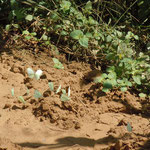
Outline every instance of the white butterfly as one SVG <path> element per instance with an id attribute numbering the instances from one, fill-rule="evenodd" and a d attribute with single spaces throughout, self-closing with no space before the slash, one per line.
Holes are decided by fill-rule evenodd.
<path id="1" fill-rule="evenodd" d="M 36 78 L 34 79 L 39 80 L 43 72 L 41 69 L 40 71 L 40 69 L 35 72 L 30 68 L 27 68 L 27 71 L 29 78 Z"/>

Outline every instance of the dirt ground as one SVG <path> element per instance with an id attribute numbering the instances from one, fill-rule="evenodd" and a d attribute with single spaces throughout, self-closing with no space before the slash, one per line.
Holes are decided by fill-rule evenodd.
<path id="1" fill-rule="evenodd" d="M 91 81 L 95 76 L 99 75 L 99 72 L 92 69 L 90 65 L 82 62 L 72 61 L 67 61 L 64 55 L 54 56 L 61 61 L 64 66 L 64 69 L 55 69 L 52 59 L 52 55 L 42 52 L 35 55 L 26 50 L 19 50 L 11 49 L 9 45 L 9 49 L 5 48 L 1 49 L 0 78 L 0 146 L 0 150 L 150 150 L 150 104 L 148 99 L 141 99 L 134 93 L 130 91 L 123 93 L 116 90 L 106 94 L 102 92 L 101 87 L 102 86 Z M 62 88 L 67 89 L 70 85 L 71 93 L 70 100 L 65 102 L 61 102 L 60 95 L 50 91 L 48 84 L 48 82 L 53 82 L 56 88 L 61 84 Z M 35 70 L 39 69 L 44 70 L 40 80 L 29 79 L 26 70 L 29 67 Z M 39 90 L 43 95 L 43 97 L 39 99 L 34 99 L 33 94 L 35 89 Z M 26 102 L 25 105 L 18 100 L 17 96 L 23 96 Z M 126 128 L 129 123 L 132 128 L 131 132 Z M 16 96 L 12 96 L 11 91 L 12 87 Z M 27 95 L 27 87 L 31 91 Z"/>

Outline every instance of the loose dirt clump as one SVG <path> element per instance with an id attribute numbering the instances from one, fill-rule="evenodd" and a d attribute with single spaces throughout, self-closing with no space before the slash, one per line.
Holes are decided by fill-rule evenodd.
<path id="1" fill-rule="evenodd" d="M 31 52 L 23 51 L 18 51 L 14 49 L 10 49 L 10 52 L 1 52 L 0 75 L 0 85 L 1 83 L 0 92 L 0 123 L 1 121 L 0 128 L 0 149 L 5 149 L 10 150 L 9 144 L 14 149 L 18 150 L 21 149 L 50 149 L 73 150 L 123 150 L 143 150 L 150 149 L 149 140 L 150 131 L 149 108 L 150 105 L 149 100 L 141 99 L 135 94 L 128 91 L 123 93 L 117 90 L 106 93 L 102 92 L 101 84 L 95 84 L 93 81 L 95 77 L 100 76 L 101 72 L 97 69 L 93 69 L 90 64 L 79 62 L 66 60 L 65 55 L 55 56 L 57 58 L 62 62 L 64 69 L 55 69 L 52 59 L 52 56 L 44 52 L 40 52 L 40 54 L 32 54 Z M 70 100 L 65 102 L 60 100 L 61 93 L 56 93 L 55 91 L 60 85 L 67 90 L 69 86 L 71 90 Z M 26 69 L 29 67 L 35 71 L 40 69 L 44 72 L 39 81 L 28 77 Z M 33 96 L 36 89 L 43 95 L 39 99 Z M 48 85 L 49 81 L 54 83 L 54 91 L 51 91 Z M 24 96 L 25 104 L 21 103 L 18 99 L 19 96 Z M 4 142 L 5 137 L 12 142 Z M 12 88 L 14 88 L 14 96 L 11 95 Z"/>

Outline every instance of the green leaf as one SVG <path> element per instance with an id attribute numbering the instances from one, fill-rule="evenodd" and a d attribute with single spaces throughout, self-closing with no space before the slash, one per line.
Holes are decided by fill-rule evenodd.
<path id="1" fill-rule="evenodd" d="M 53 82 L 48 82 L 48 85 L 51 91 L 54 91 L 54 86 Z"/>
<path id="2" fill-rule="evenodd" d="M 30 36 L 25 36 L 25 39 L 29 40 L 33 37 Z"/>
<path id="3" fill-rule="evenodd" d="M 70 35 L 72 38 L 78 40 L 83 37 L 83 32 L 80 30 L 75 30 L 71 32 Z"/>
<path id="4" fill-rule="evenodd" d="M 139 95 L 141 98 L 145 98 L 147 95 L 143 93 L 139 93 Z"/>
<path id="5" fill-rule="evenodd" d="M 106 80 L 103 84 L 103 87 L 102 91 L 105 92 L 109 92 L 110 89 L 112 89 L 112 82 L 111 84 L 110 80 Z"/>
<path id="6" fill-rule="evenodd" d="M 92 34 L 89 32 L 87 32 L 85 36 L 88 38 L 92 38 Z"/>
<path id="7" fill-rule="evenodd" d="M 18 98 L 20 102 L 22 102 L 24 105 L 26 103 L 23 97 L 21 96 L 18 97 Z"/>
<path id="8" fill-rule="evenodd" d="M 61 4 L 60 5 L 62 10 L 65 11 L 69 10 L 71 5 L 71 3 L 69 1 L 63 0 Z"/>
<path id="9" fill-rule="evenodd" d="M 112 89 L 112 83 L 111 85 L 110 80 L 106 80 L 103 85 L 103 87 L 107 88 Z"/>
<path id="10" fill-rule="evenodd" d="M 53 58 L 54 66 L 54 68 L 60 69 L 64 69 L 64 68 L 63 64 L 58 60 L 59 59 Z"/>
<path id="11" fill-rule="evenodd" d="M 116 79 L 117 76 L 115 72 L 111 72 L 108 74 L 108 78 L 111 79 Z"/>
<path id="12" fill-rule="evenodd" d="M 31 33 L 29 31 L 25 30 L 21 33 L 24 35 L 29 35 Z"/>
<path id="13" fill-rule="evenodd" d="M 54 64 L 54 68 L 59 69 L 64 69 L 63 65 L 60 63 L 56 64 Z"/>
<path id="14" fill-rule="evenodd" d="M 127 91 L 127 87 L 122 87 L 119 89 L 123 92 Z"/>
<path id="15" fill-rule="evenodd" d="M 139 40 L 139 37 L 136 35 L 134 36 L 135 40 Z"/>
<path id="16" fill-rule="evenodd" d="M 108 90 L 110 89 L 106 88 L 103 87 L 102 91 L 106 93 L 110 91 Z"/>
<path id="17" fill-rule="evenodd" d="M 41 38 L 45 41 L 49 40 L 48 39 L 48 36 L 44 34 L 43 34 Z"/>
<path id="18" fill-rule="evenodd" d="M 31 34 L 32 36 L 36 36 L 38 34 L 36 32 L 32 32 Z"/>
<path id="19" fill-rule="evenodd" d="M 11 95 L 14 96 L 14 88 L 12 88 L 11 91 Z"/>
<path id="20" fill-rule="evenodd" d="M 17 5 L 17 1 L 15 0 L 10 0 L 11 7 L 15 7 Z"/>
<path id="21" fill-rule="evenodd" d="M 57 64 L 57 63 L 61 63 L 60 62 L 58 59 L 54 58 L 53 57 L 53 62 Z"/>
<path id="22" fill-rule="evenodd" d="M 96 25 L 97 23 L 96 19 L 95 21 L 90 15 L 89 18 L 88 23 L 91 25 Z"/>
<path id="23" fill-rule="evenodd" d="M 124 83 L 124 81 L 119 79 L 117 79 L 117 83 L 121 85 L 125 84 Z"/>
<path id="24" fill-rule="evenodd" d="M 94 78 L 94 82 L 97 83 L 101 83 L 102 82 L 104 78 L 100 76 L 101 77 L 98 77 Z"/>
<path id="25" fill-rule="evenodd" d="M 141 85 L 141 79 L 140 75 L 136 75 L 138 76 L 134 76 L 132 77 L 135 83 L 138 83 L 136 84 Z"/>
<path id="26" fill-rule="evenodd" d="M 6 25 L 5 29 L 7 30 L 5 31 L 9 31 L 11 27 L 11 25 Z"/>
<path id="27" fill-rule="evenodd" d="M 37 90 L 35 90 L 34 93 L 34 97 L 37 99 L 42 97 L 42 94 Z"/>
<path id="28" fill-rule="evenodd" d="M 105 73 L 104 73 L 100 76 L 103 78 L 107 78 L 109 76 Z"/>
<path id="29" fill-rule="evenodd" d="M 17 24 L 12 24 L 12 26 L 18 29 L 19 27 L 19 25 Z"/>
<path id="30" fill-rule="evenodd" d="M 56 89 L 56 94 L 60 92 L 61 88 L 61 86 L 60 84 L 57 90 Z"/>
<path id="31" fill-rule="evenodd" d="M 113 79 L 111 79 L 110 82 L 113 86 L 116 86 L 117 84 L 117 82 L 115 78 Z"/>
<path id="32" fill-rule="evenodd" d="M 106 42 L 111 42 L 112 40 L 112 38 L 109 34 L 106 38 Z"/>
<path id="33" fill-rule="evenodd" d="M 33 15 L 27 15 L 25 18 L 26 20 L 31 21 L 33 20 Z"/>
<path id="34" fill-rule="evenodd" d="M 62 89 L 62 93 L 65 94 L 66 94 L 66 90 L 64 89 Z"/>
<path id="35" fill-rule="evenodd" d="M 108 72 L 114 72 L 115 70 L 115 66 L 112 66 L 108 68 L 105 70 Z"/>
<path id="36" fill-rule="evenodd" d="M 132 132 L 132 128 L 129 122 L 127 124 L 127 130 L 130 132 Z"/>
<path id="37" fill-rule="evenodd" d="M 62 94 L 61 97 L 61 101 L 69 101 L 70 99 L 66 94 Z"/>
<path id="38" fill-rule="evenodd" d="M 131 87 L 132 85 L 132 83 L 131 82 L 127 80 L 126 82 L 125 80 L 125 85 Z"/>
<path id="39" fill-rule="evenodd" d="M 89 11 L 90 10 L 92 10 L 92 2 L 90 1 L 88 1 L 85 6 L 85 9 Z"/>
<path id="40" fill-rule="evenodd" d="M 121 33 L 123 32 L 117 31 L 116 31 L 119 38 L 121 38 L 123 34 Z"/>
<path id="41" fill-rule="evenodd" d="M 51 19 L 56 20 L 54 21 L 58 20 L 59 16 L 58 17 L 57 13 L 55 13 L 51 15 Z"/>
<path id="42" fill-rule="evenodd" d="M 89 40 L 85 35 L 84 37 L 79 39 L 79 41 L 80 45 L 86 48 L 88 48 L 88 40 Z"/>
<path id="43" fill-rule="evenodd" d="M 68 35 L 68 32 L 64 31 L 60 31 L 62 32 L 60 34 L 64 36 L 64 35 Z"/>
<path id="44" fill-rule="evenodd" d="M 28 88 L 26 86 L 26 92 L 28 96 L 30 92 Z"/>

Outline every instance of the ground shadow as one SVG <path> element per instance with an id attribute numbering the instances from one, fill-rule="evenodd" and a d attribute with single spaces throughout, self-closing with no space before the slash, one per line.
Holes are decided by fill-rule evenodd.
<path id="1" fill-rule="evenodd" d="M 112 137 L 114 136 L 108 135 L 110 136 L 100 139 L 96 140 L 88 138 L 82 137 L 72 137 L 70 136 L 62 138 L 57 139 L 56 144 L 50 144 L 34 143 L 27 142 L 25 143 L 16 143 L 19 145 L 23 147 L 34 148 L 42 147 L 44 146 L 48 149 L 54 149 L 66 147 L 71 147 L 76 145 L 86 147 L 94 147 L 95 144 L 107 144 L 105 145 L 112 143 L 112 144 L 116 142 L 117 142 L 118 138 Z"/>

